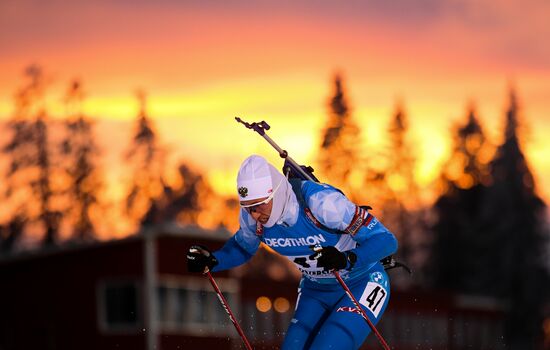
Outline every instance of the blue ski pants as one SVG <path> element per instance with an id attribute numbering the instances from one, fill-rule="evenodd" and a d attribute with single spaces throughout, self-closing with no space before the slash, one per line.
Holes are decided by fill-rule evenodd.
<path id="1" fill-rule="evenodd" d="M 284 350 L 322 350 L 326 349 L 337 350 L 345 350 L 358 349 L 372 330 L 340 285 L 323 285 L 303 279 L 300 285 L 295 313 L 288 329 L 282 348 Z M 389 300 L 390 289 L 388 277 L 381 264 L 376 264 L 363 278 L 346 283 L 367 314 L 372 323 L 377 324 L 385 310 Z"/>

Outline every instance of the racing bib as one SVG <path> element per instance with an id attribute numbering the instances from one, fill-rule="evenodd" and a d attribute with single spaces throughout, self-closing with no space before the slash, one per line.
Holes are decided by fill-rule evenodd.
<path id="1" fill-rule="evenodd" d="M 368 282 L 368 283 L 359 301 L 363 305 L 367 307 L 367 309 L 371 311 L 373 315 L 377 318 L 383 306 L 387 296 L 387 293 L 383 286 L 377 283 L 373 282 Z"/>

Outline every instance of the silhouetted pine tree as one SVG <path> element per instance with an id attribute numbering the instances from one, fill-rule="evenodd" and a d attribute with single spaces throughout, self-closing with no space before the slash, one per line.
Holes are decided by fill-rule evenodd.
<path id="1" fill-rule="evenodd" d="M 33 65 L 24 70 L 29 82 L 15 94 L 15 112 L 8 124 L 11 140 L 3 147 L 3 152 L 8 156 L 10 165 L 6 177 L 6 198 L 14 209 L 12 217 L 14 221 L 7 225 L 9 231 L 13 234 L 19 236 L 25 231 L 25 227 L 30 223 L 36 224 L 43 235 L 43 244 L 50 245 L 56 242 L 61 212 L 52 208 L 52 200 L 55 195 L 52 185 L 53 169 L 48 131 L 47 113 L 45 109 L 44 99 L 45 81 L 41 67 Z M 7 240 L 13 245 L 18 238 L 12 237 Z"/>
<path id="2" fill-rule="evenodd" d="M 415 163 L 414 148 L 408 139 L 408 121 L 402 104 L 398 104 L 388 129 L 390 143 L 385 155 L 386 163 L 377 176 L 378 181 L 371 181 L 369 187 L 374 187 L 380 201 L 375 202 L 376 206 L 381 208 L 382 217 L 385 223 L 398 238 L 399 242 L 398 258 L 408 263 L 415 271 L 419 271 L 423 265 L 426 254 L 426 232 L 425 214 L 420 204 L 419 190 L 414 177 Z M 404 278 L 400 281 L 401 285 L 411 282 L 408 276 L 401 274 Z"/>
<path id="3" fill-rule="evenodd" d="M 480 211 L 484 224 L 482 234 L 490 236 L 485 240 L 487 263 L 487 275 L 482 290 L 496 296 L 503 297 L 510 301 L 506 327 L 507 341 L 510 349 L 534 349 L 541 338 L 542 326 L 542 307 L 545 298 L 549 296 L 547 263 L 544 259 L 544 252 L 547 245 L 548 233 L 545 225 L 546 205 L 536 193 L 535 182 L 522 150 L 518 136 L 519 112 L 515 93 L 511 90 L 509 105 L 506 115 L 506 121 L 504 142 L 499 146 L 490 166 L 492 181 Z"/>
<path id="4" fill-rule="evenodd" d="M 435 286 L 441 288 L 464 292 L 478 293 L 483 286 L 485 277 L 483 271 L 488 268 L 485 263 L 483 250 L 490 248 L 486 243 L 489 234 L 481 229 L 480 217 L 486 188 L 483 184 L 486 179 L 488 168 L 487 162 L 483 162 L 479 158 L 483 152 L 487 152 L 488 143 L 481 126 L 472 107 L 469 112 L 466 123 L 456 128 L 452 153 L 444 169 L 441 181 L 442 187 L 442 193 L 434 206 L 435 221 L 433 227 L 434 240 L 432 250 L 431 268 Z"/>
<path id="5" fill-rule="evenodd" d="M 32 183 L 34 190 L 39 202 L 39 207 L 38 220 L 43 227 L 44 233 L 43 244 L 47 246 L 57 243 L 62 212 L 58 209 L 54 209 L 52 203 L 56 194 L 52 184 L 55 170 L 52 161 L 51 147 L 49 140 L 49 127 L 47 121 L 47 115 L 44 113 L 39 114 L 35 124 L 36 142 L 38 152 L 37 165 L 39 173 L 38 179 Z"/>
<path id="6" fill-rule="evenodd" d="M 71 204 L 68 210 L 68 218 L 71 222 L 73 232 L 72 237 L 78 240 L 89 240 L 94 238 L 95 231 L 92 214 L 99 204 L 99 192 L 102 187 L 102 183 L 97 165 L 99 152 L 93 133 L 93 122 L 82 113 L 82 103 L 84 99 L 84 93 L 80 82 L 75 79 L 70 85 L 65 97 L 65 102 L 67 109 L 67 117 L 64 121 L 65 137 L 62 143 L 62 153 L 64 157 L 67 177 L 68 197 Z"/>
<path id="7" fill-rule="evenodd" d="M 18 90 L 14 97 L 14 113 L 7 124 L 10 140 L 3 146 L 2 151 L 7 157 L 9 162 L 9 167 L 5 176 L 5 185 L 4 202 L 9 202 L 14 211 L 11 215 L 12 219 L 3 227 L 2 242 L 3 251 L 11 250 L 21 237 L 31 215 L 29 201 L 32 192 L 31 187 L 31 174 L 36 152 L 34 141 L 34 128 L 33 117 L 42 99 L 43 91 L 43 76 L 40 68 L 36 66 L 28 66 L 24 73 L 28 81 L 25 86 Z"/>
<path id="8" fill-rule="evenodd" d="M 447 163 L 443 174 L 448 184 L 451 184 L 458 188 L 467 189 L 480 184 L 487 184 L 490 178 L 488 164 L 492 148 L 485 135 L 477 118 L 473 104 L 469 109 L 467 123 L 463 126 L 458 128 L 454 140 L 454 144 L 453 155 Z"/>
<path id="9" fill-rule="evenodd" d="M 198 224 L 200 215 L 208 197 L 212 196 L 213 192 L 208 183 L 204 180 L 202 176 L 187 165 L 183 163 L 178 167 L 179 175 L 179 186 L 170 186 L 166 184 L 163 185 L 163 192 L 161 196 L 154 200 L 143 220 L 143 225 L 148 225 L 172 222 L 176 222 L 183 225 Z M 214 204 L 219 206 L 219 203 Z"/>
<path id="10" fill-rule="evenodd" d="M 330 98 L 328 106 L 329 108 L 328 119 L 325 128 L 322 134 L 322 142 L 319 157 L 320 169 L 325 178 L 323 180 L 343 190 L 351 195 L 353 194 L 349 180 L 353 170 L 358 165 L 359 159 L 357 152 L 360 142 L 360 129 L 356 124 L 352 116 L 345 93 L 341 75 L 336 75 L 334 79 L 334 95 Z"/>
<path id="11" fill-rule="evenodd" d="M 126 199 L 126 209 L 130 219 L 143 224 L 147 219 L 146 215 L 155 199 L 160 197 L 165 187 L 163 179 L 165 151 L 159 146 L 157 136 L 148 117 L 146 107 L 146 94 L 142 91 L 138 91 L 137 96 L 140 106 L 140 110 L 138 115 L 136 129 L 132 143 L 126 157 L 130 164 L 132 177 L 131 187 Z"/>

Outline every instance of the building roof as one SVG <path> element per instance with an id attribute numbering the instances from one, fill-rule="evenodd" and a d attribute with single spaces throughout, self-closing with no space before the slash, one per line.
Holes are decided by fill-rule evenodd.
<path id="1" fill-rule="evenodd" d="M 165 224 L 143 229 L 135 233 L 125 237 L 105 240 L 83 241 L 67 241 L 57 245 L 35 249 L 22 250 L 0 254 L 0 265 L 5 264 L 33 259 L 42 258 L 62 254 L 86 250 L 95 249 L 102 247 L 124 244 L 130 242 L 141 241 L 148 235 L 156 238 L 161 237 L 191 237 L 218 240 L 225 240 L 231 236 L 231 233 L 224 228 L 220 228 L 216 230 L 208 230 L 195 225 L 183 226 L 175 224 Z"/>

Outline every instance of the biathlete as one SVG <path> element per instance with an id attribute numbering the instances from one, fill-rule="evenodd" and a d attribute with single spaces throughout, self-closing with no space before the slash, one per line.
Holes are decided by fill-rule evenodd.
<path id="1" fill-rule="evenodd" d="M 239 219 L 240 227 L 221 249 L 212 253 L 204 246 L 192 246 L 187 254 L 188 268 L 191 272 L 203 272 L 207 266 L 213 272 L 230 269 L 246 262 L 254 255 L 262 242 L 281 255 L 291 260 L 302 273 L 294 314 L 283 342 L 282 349 L 358 349 L 370 333 L 370 328 L 334 276 L 333 271 L 337 270 L 374 325 L 380 320 L 388 304 L 390 295 L 390 281 L 380 261 L 397 250 L 397 241 L 394 235 L 365 208 L 352 203 L 343 193 L 330 185 L 294 179 L 289 180 L 261 156 L 252 155 L 243 162 L 237 175 L 237 190 L 241 207 Z"/>

